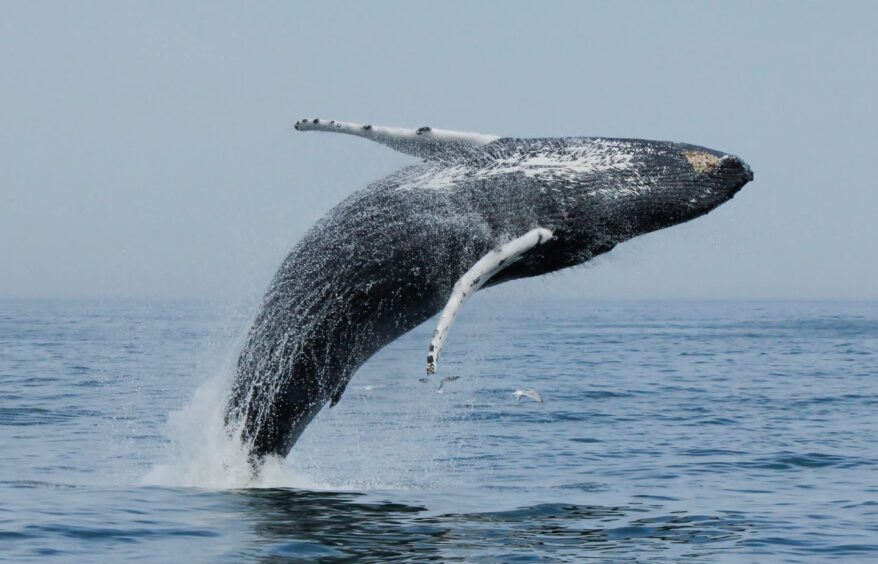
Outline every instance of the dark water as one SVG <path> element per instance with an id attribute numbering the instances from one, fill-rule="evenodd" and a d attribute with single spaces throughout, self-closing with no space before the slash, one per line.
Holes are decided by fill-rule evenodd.
<path id="1" fill-rule="evenodd" d="M 878 303 L 507 301 L 489 292 L 471 301 L 452 331 L 439 374 L 461 376 L 438 393 L 419 381 L 432 326 L 423 326 L 384 351 L 357 373 L 340 405 L 320 415 L 285 464 L 276 463 L 257 484 L 248 483 L 228 445 L 216 444 L 217 422 L 235 336 L 247 321 L 215 305 L 194 303 L 0 302 L 0 558 L 18 561 L 51 557 L 73 560 L 213 561 L 358 558 L 460 561 L 605 560 L 676 561 L 876 560 L 878 550 Z M 546 402 L 514 401 L 516 388 L 537 388 Z"/>

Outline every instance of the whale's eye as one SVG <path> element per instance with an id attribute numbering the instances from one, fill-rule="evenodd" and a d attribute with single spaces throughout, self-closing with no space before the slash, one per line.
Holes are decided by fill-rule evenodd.
<path id="1" fill-rule="evenodd" d="M 714 171 L 720 164 L 720 158 L 709 153 L 698 151 L 684 151 L 682 154 L 687 160 L 694 170 L 699 173 L 709 173 Z"/>

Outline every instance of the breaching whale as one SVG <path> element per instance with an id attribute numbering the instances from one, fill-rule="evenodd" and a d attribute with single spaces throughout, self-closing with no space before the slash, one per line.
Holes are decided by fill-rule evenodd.
<path id="1" fill-rule="evenodd" d="M 524 139 L 433 129 L 402 129 L 311 118 L 295 123 L 296 130 L 335 132 L 364 137 L 421 159 L 351 195 L 322 218 L 289 253 L 271 283 L 239 357 L 236 377 L 226 413 L 226 428 L 244 442 L 255 464 L 267 454 L 286 456 L 306 426 L 326 403 L 337 404 L 354 372 L 379 349 L 441 311 L 427 354 L 427 373 L 435 372 L 443 344 L 459 308 L 478 289 L 511 280 L 543 274 L 581 264 L 630 238 L 702 216 L 733 197 L 754 175 L 740 158 L 707 148 L 672 142 L 588 137 Z"/>

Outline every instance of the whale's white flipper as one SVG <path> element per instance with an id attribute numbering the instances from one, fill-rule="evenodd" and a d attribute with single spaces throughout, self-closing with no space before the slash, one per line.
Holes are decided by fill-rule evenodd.
<path id="1" fill-rule="evenodd" d="M 490 278 L 523 256 L 526 252 L 539 245 L 552 239 L 553 235 L 550 230 L 543 228 L 535 228 L 524 235 L 515 239 L 492 251 L 481 259 L 457 281 L 448 302 L 440 315 L 438 324 L 429 347 L 427 362 L 427 374 L 435 374 L 439 354 L 443 346 L 450 328 L 460 308 L 465 300 L 484 285 Z"/>
<path id="2" fill-rule="evenodd" d="M 416 129 L 407 129 L 358 124 L 358 123 L 319 119 L 304 119 L 293 124 L 297 131 L 320 131 L 342 133 L 363 137 L 388 146 L 400 152 L 428 160 L 441 159 L 443 155 L 462 147 L 474 147 L 487 144 L 501 137 L 471 132 L 461 132 L 423 127 Z"/>

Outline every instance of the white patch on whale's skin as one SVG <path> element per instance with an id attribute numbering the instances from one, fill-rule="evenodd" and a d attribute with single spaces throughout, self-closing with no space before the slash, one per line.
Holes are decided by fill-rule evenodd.
<path id="1" fill-rule="evenodd" d="M 497 159 L 495 164 L 486 169 L 486 174 L 506 174 L 520 170 L 527 178 L 554 177 L 565 179 L 572 179 L 579 175 L 603 172 L 613 170 L 626 170 L 632 168 L 633 154 L 627 151 L 624 142 L 612 140 L 592 139 L 587 142 L 572 142 L 554 151 L 547 147 L 542 150 L 532 151 L 520 151 L 501 159 Z"/>
<path id="2" fill-rule="evenodd" d="M 446 189 L 464 182 L 485 180 L 507 175 L 521 174 L 526 178 L 551 183 L 572 183 L 585 176 L 613 171 L 636 171 L 634 164 L 635 158 L 633 147 L 623 141 L 597 138 L 585 139 L 570 139 L 560 148 L 557 143 L 539 143 L 518 147 L 491 160 L 479 162 L 463 161 L 429 167 L 409 179 L 401 188 Z M 623 190 L 605 190 L 610 195 L 624 195 L 631 192 L 639 192 L 650 184 L 646 182 L 633 182 Z M 595 192 L 605 192 L 602 188 Z"/>
<path id="3" fill-rule="evenodd" d="M 535 228 L 524 235 L 515 239 L 492 251 L 478 261 L 458 280 L 446 305 L 441 314 L 428 351 L 427 368 L 427 374 L 435 374 L 439 354 L 446 340 L 448 332 L 465 300 L 478 290 L 493 276 L 522 257 L 526 253 L 535 247 L 552 239 L 553 235 L 552 231 L 544 228 Z"/>
<path id="4" fill-rule="evenodd" d="M 384 144 L 403 153 L 426 159 L 438 157 L 451 148 L 465 146 L 482 146 L 500 138 L 497 136 L 478 133 L 436 129 L 425 127 L 410 129 L 371 125 L 315 118 L 300 120 L 293 125 L 297 131 L 317 131 L 341 133 L 362 137 Z"/>

